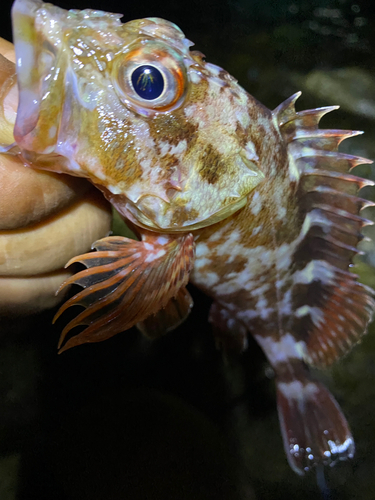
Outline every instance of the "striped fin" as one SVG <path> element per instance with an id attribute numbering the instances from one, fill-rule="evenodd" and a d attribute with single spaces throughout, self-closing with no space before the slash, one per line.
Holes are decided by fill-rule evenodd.
<path id="1" fill-rule="evenodd" d="M 59 352 L 84 343 L 99 342 L 128 329 L 166 307 L 173 298 L 178 296 L 179 290 L 187 284 L 194 260 L 194 240 L 191 233 L 180 237 L 164 236 L 145 232 L 142 236 L 142 242 L 118 236 L 103 238 L 92 245 L 98 251 L 78 256 L 69 261 L 67 266 L 75 262 L 80 262 L 88 268 L 67 279 L 60 289 L 70 284 L 76 283 L 84 289 L 69 299 L 59 310 L 55 317 L 54 322 L 70 306 L 79 305 L 85 309 L 66 325 L 62 332 L 58 347 L 61 347 L 67 334 L 75 327 L 85 325 L 85 329 L 68 340 Z M 192 306 L 189 296 L 184 294 L 185 304 Z M 186 306 L 182 314 L 188 313 Z M 166 328 L 171 326 L 170 321 Z"/>
<path id="2" fill-rule="evenodd" d="M 355 450 L 354 442 L 347 422 L 338 404 L 331 394 L 322 384 L 311 379 L 306 371 L 308 378 L 298 378 L 292 381 L 285 381 L 276 377 L 277 403 L 280 423 L 286 456 L 291 467 L 297 474 L 302 475 L 322 463 L 326 465 L 334 465 L 337 461 L 352 458 Z"/>
<path id="3" fill-rule="evenodd" d="M 328 112 L 335 110 L 336 106 L 295 112 L 295 102 L 301 93 L 297 93 L 283 103 L 273 112 L 291 157 L 290 166 L 290 179 L 298 182 L 296 195 L 299 200 L 299 216 L 302 223 L 299 241 L 292 260 L 292 308 L 295 314 L 285 319 L 285 327 L 296 337 L 305 343 L 305 360 L 310 364 L 322 367 L 328 366 L 340 356 L 348 352 L 364 333 L 372 316 L 375 305 L 373 290 L 359 283 L 356 275 L 348 271 L 354 257 L 359 251 L 357 247 L 362 238 L 362 227 L 373 223 L 360 216 L 362 208 L 375 205 L 357 196 L 362 187 L 375 185 L 372 181 L 358 177 L 349 173 L 356 165 L 373 163 L 367 159 L 338 152 L 338 146 L 343 140 L 361 133 L 356 131 L 338 130 L 322 130 L 318 128 L 320 119 Z"/>
<path id="4" fill-rule="evenodd" d="M 142 334 L 151 339 L 155 339 L 177 328 L 179 325 L 183 323 L 190 313 L 193 306 L 193 300 L 186 287 L 181 287 L 176 296 L 169 300 L 165 307 L 161 309 L 156 313 L 149 316 L 144 320 L 136 324 L 137 328 Z"/>

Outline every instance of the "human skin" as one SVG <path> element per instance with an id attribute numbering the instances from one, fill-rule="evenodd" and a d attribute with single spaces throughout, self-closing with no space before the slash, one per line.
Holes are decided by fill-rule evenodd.
<path id="1" fill-rule="evenodd" d="M 109 233 L 111 222 L 111 212 L 109 206 L 100 193 L 84 180 L 26 168 L 18 156 L 0 154 L 0 161 L 0 314 L 23 314 L 34 313 L 56 306 L 64 297 L 64 292 L 56 296 L 56 290 L 73 273 L 63 268 L 67 261 L 78 253 L 89 250 L 93 241 Z M 6 144 L 13 141 L 13 127 L 16 117 L 18 101 L 18 91 L 16 83 L 13 45 L 0 37 L 0 143 Z"/>

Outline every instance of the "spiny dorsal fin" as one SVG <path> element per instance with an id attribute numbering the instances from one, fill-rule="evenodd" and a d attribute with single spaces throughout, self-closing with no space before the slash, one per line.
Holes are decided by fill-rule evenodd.
<path id="1" fill-rule="evenodd" d="M 372 181 L 349 174 L 350 170 L 359 164 L 372 163 L 370 160 L 337 152 L 340 142 L 361 132 L 341 130 L 322 130 L 318 128 L 320 119 L 327 113 L 338 108 L 335 106 L 295 112 L 295 102 L 301 93 L 297 93 L 280 105 L 273 113 L 290 154 L 290 179 L 298 182 L 297 195 L 299 199 L 300 214 L 303 221 L 300 242 L 293 256 L 292 277 L 292 300 L 294 314 L 286 322 L 285 327 L 306 344 L 306 362 L 323 367 L 331 364 L 340 356 L 348 352 L 365 331 L 375 308 L 374 291 L 358 282 L 356 275 L 347 271 L 355 254 L 359 253 L 358 244 L 363 237 L 362 228 L 372 222 L 360 217 L 360 211 L 373 203 L 358 197 L 358 192 L 363 186 L 374 185 Z"/>

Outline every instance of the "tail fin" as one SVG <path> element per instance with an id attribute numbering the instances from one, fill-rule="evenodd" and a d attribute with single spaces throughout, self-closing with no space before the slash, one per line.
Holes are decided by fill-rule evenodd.
<path id="1" fill-rule="evenodd" d="M 296 380 L 286 382 L 281 379 L 276 381 L 277 387 L 277 401 L 279 417 L 285 451 L 290 465 L 295 472 L 301 475 L 320 464 L 332 465 L 338 460 L 343 460 L 353 457 L 355 449 L 354 442 L 347 422 L 338 404 L 330 393 L 321 383 L 308 379 L 301 381 Z"/>

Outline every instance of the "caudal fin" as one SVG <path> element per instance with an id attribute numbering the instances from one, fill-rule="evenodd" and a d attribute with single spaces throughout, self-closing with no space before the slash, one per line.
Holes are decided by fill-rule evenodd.
<path id="1" fill-rule="evenodd" d="M 285 450 L 289 464 L 295 472 L 301 475 L 319 464 L 332 465 L 338 460 L 343 460 L 353 457 L 355 449 L 354 442 L 347 422 L 338 404 L 330 393 L 321 383 L 311 380 L 286 382 L 277 380 L 277 401 L 279 417 Z"/>

